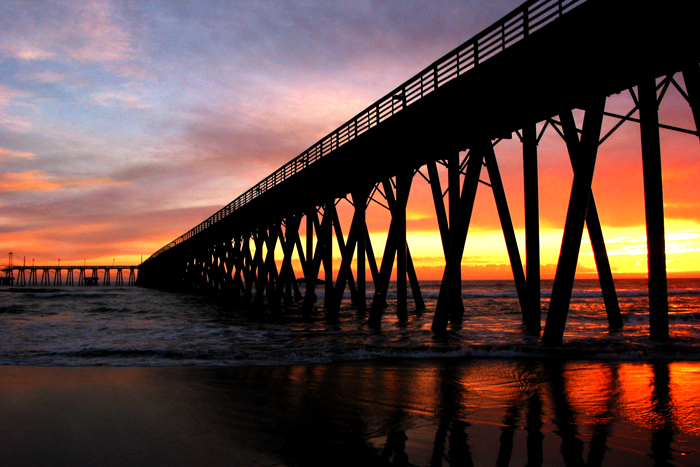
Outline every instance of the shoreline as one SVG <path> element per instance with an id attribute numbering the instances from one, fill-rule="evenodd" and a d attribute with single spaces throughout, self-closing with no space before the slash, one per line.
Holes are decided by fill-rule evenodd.
<path id="1" fill-rule="evenodd" d="M 360 346 L 346 350 L 346 357 L 339 358 L 328 355 L 301 355 L 297 361 L 289 358 L 274 359 L 274 355 L 240 353 L 233 355 L 227 352 L 219 353 L 209 351 L 202 355 L 185 353 L 181 354 L 170 350 L 127 350 L 83 349 L 74 353 L 49 354 L 30 357 L 26 355 L 18 356 L 19 362 L 13 361 L 9 356 L 0 362 L 0 367 L 87 368 L 111 367 L 116 368 L 232 368 L 338 364 L 357 362 L 371 362 L 475 359 L 496 360 L 570 361 L 621 362 L 700 362 L 699 341 L 685 336 L 675 337 L 664 343 L 655 342 L 644 336 L 633 339 L 612 330 L 605 336 L 590 338 L 572 338 L 560 346 L 549 346 L 525 336 L 519 341 L 492 343 L 464 342 L 457 346 L 451 346 L 449 338 L 431 345 L 412 348 L 387 348 L 375 345 Z"/>

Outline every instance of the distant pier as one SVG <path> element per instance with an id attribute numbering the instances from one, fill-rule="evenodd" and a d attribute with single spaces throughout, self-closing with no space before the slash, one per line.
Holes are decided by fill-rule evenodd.
<path id="1" fill-rule="evenodd" d="M 113 285 L 117 286 L 130 285 L 136 285 L 138 266 L 125 266 L 121 265 L 101 266 L 63 266 L 59 265 L 37 266 L 12 266 L 3 267 L 5 277 L 0 278 L 0 285 L 31 286 L 74 286 L 97 286 L 100 282 L 99 271 L 103 271 L 101 284 L 105 286 Z M 129 271 L 125 282 L 125 271 Z"/>

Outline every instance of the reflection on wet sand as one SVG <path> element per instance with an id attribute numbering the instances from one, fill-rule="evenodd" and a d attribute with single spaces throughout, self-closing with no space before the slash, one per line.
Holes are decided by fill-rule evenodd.
<path id="1" fill-rule="evenodd" d="M 0 465 L 88 465 L 191 465 L 192 459 L 207 459 L 208 465 L 461 466 L 504 466 L 700 465 L 700 439 L 697 422 L 700 418 L 695 388 L 700 387 L 700 363 L 503 360 L 467 360 L 447 359 L 430 361 L 377 361 L 282 367 L 194 368 L 64 368 L 0 367 L 0 426 L 10 427 L 0 439 Z"/>
<path id="2" fill-rule="evenodd" d="M 376 364 L 372 376 L 375 382 L 373 399 L 359 398 L 354 401 L 369 406 L 357 413 L 383 411 L 378 427 L 365 434 L 378 453 L 378 465 L 407 466 L 411 465 L 448 466 L 495 465 L 499 467 L 513 465 L 539 466 L 549 463 L 573 466 L 632 465 L 697 465 L 700 442 L 695 433 L 684 430 L 675 420 L 678 412 L 698 414 L 694 399 L 673 398 L 672 387 L 700 383 L 700 364 L 685 364 L 682 381 L 674 382 L 674 363 L 588 362 L 568 362 L 551 360 L 546 362 L 528 361 L 442 361 L 429 364 L 408 362 Z M 347 383 L 362 380 L 354 377 L 354 364 L 340 365 L 343 369 L 336 376 Z M 628 387 L 620 380 L 621 368 L 627 373 Z M 673 446 L 677 439 L 683 446 L 683 450 Z M 674 391 L 680 395 L 691 396 L 687 391 Z M 371 431 L 382 432 L 382 436 L 372 436 Z M 353 404 L 352 398 L 345 398 L 345 403 Z M 328 382 L 318 380 L 320 387 Z M 312 461 L 313 454 L 303 460 Z M 624 414 L 636 414 L 631 419 Z"/>

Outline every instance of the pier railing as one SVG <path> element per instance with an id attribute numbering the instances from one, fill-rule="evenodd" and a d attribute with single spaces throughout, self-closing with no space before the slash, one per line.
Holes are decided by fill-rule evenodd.
<path id="1" fill-rule="evenodd" d="M 215 224 L 232 213 L 320 159 L 336 150 L 454 79 L 468 72 L 544 26 L 559 18 L 587 0 L 531 0 L 433 63 L 410 79 L 387 94 L 347 122 L 277 170 L 207 219 L 154 253 L 147 261 L 187 240 Z"/>

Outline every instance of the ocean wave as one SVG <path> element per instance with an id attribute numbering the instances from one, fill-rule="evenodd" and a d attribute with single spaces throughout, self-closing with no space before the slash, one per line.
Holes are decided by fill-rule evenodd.
<path id="1" fill-rule="evenodd" d="M 453 326 L 442 336 L 431 332 L 433 306 L 418 312 L 409 304 L 409 322 L 397 323 L 395 302 L 391 302 L 383 316 L 381 330 L 368 328 L 366 315 L 360 315 L 350 302 L 347 288 L 338 322 L 328 323 L 324 309 L 322 289 L 310 319 L 302 315 L 297 305 L 280 313 L 262 309 L 238 309 L 217 299 L 132 288 L 30 288 L 18 293 L 2 293 L 3 339 L 0 343 L 0 364 L 66 366 L 93 366 L 288 365 L 349 360 L 394 358 L 542 358 L 650 360 L 657 359 L 699 360 L 700 336 L 700 281 L 694 281 L 690 289 L 682 289 L 678 283 L 669 293 L 672 345 L 662 346 L 649 342 L 649 319 L 646 299 L 645 281 L 627 282 L 619 293 L 625 328 L 618 333 L 608 332 L 601 294 L 592 280 L 575 292 L 565 334 L 566 344 L 558 349 L 542 346 L 540 338 L 525 335 L 515 290 L 494 282 L 466 283 L 463 289 L 467 309 L 462 327 Z M 427 284 L 423 287 L 425 300 L 438 297 L 439 285 Z M 543 293 L 543 320 L 548 307 Z M 367 293 L 368 306 L 373 294 Z M 395 288 L 389 298 L 395 298 Z"/>
<path id="2" fill-rule="evenodd" d="M 112 348 L 85 348 L 74 350 L 35 352 L 6 356 L 0 360 L 0 364 L 23 365 L 72 366 L 240 366 L 291 365 L 381 359 L 505 358 L 532 359 L 603 360 L 631 360 L 640 361 L 663 360 L 674 361 L 681 360 L 700 361 L 700 353 L 697 348 L 698 342 L 691 340 L 679 340 L 661 344 L 646 340 L 630 341 L 603 338 L 597 339 L 569 340 L 561 347 L 544 346 L 538 339 L 527 342 L 502 344 L 477 344 L 454 347 L 444 347 L 429 345 L 387 346 L 381 345 L 314 346 L 307 348 L 281 349 L 262 351 L 235 352 L 210 350 L 202 351 L 193 350 Z"/>

